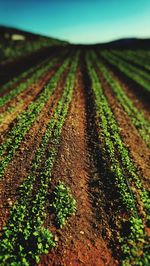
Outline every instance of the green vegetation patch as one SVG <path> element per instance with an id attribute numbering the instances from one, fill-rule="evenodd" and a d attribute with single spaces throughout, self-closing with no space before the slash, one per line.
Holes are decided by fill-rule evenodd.
<path id="1" fill-rule="evenodd" d="M 54 211 L 56 215 L 56 222 L 59 227 L 62 228 L 62 226 L 66 223 L 67 219 L 70 215 L 74 214 L 76 210 L 76 201 L 72 195 L 70 190 L 63 182 L 59 182 L 59 183 L 56 187 L 54 193 L 54 201 L 52 205 L 54 209 Z"/>
<path id="2" fill-rule="evenodd" d="M 149 246 L 149 237 L 146 235 L 145 234 L 143 225 L 141 219 L 135 218 L 136 217 L 132 217 L 129 219 L 130 227 L 130 231 L 129 235 L 120 238 L 120 242 L 122 246 L 122 265 L 125 266 L 135 265 L 139 266 L 141 265 L 148 266 L 150 261 Z M 143 247 L 144 245 L 144 249 Z"/>

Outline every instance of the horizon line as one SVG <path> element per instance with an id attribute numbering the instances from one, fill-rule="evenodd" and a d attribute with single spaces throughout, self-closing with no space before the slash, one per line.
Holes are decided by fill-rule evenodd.
<path id="1" fill-rule="evenodd" d="M 1 24 L 0 22 L 0 27 L 3 27 L 10 28 L 22 31 L 26 31 L 25 32 L 37 35 L 41 35 L 40 36 L 54 39 L 64 42 L 66 42 L 72 45 L 93 45 L 102 44 L 106 44 L 117 41 L 125 39 L 130 39 L 128 40 L 132 39 L 143 40 L 150 39 L 150 36 L 141 37 L 137 36 L 132 36 L 120 37 L 113 39 L 108 40 L 100 42 L 101 41 L 93 42 L 94 43 L 88 42 L 72 42 L 68 40 L 59 38 L 59 37 L 52 36 L 48 34 L 44 34 L 40 32 L 34 31 L 34 30 L 32 31 L 23 27 L 23 28 L 17 26 L 13 26 L 8 24 Z"/>

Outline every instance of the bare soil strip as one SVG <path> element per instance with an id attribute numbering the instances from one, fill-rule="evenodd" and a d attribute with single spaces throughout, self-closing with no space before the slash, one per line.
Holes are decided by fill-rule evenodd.
<path id="1" fill-rule="evenodd" d="M 150 151 L 145 143 L 140 136 L 138 132 L 132 123 L 129 117 L 117 100 L 115 96 L 108 85 L 107 84 L 102 75 L 98 74 L 105 94 L 111 107 L 119 126 L 121 130 L 121 134 L 123 141 L 130 152 L 133 159 L 133 160 L 137 166 L 139 171 L 139 176 L 141 176 L 142 181 L 145 187 L 145 188 L 149 189 L 150 168 Z M 142 180 L 142 176 L 144 177 Z"/>
<path id="2" fill-rule="evenodd" d="M 46 226 L 54 233 L 55 238 L 58 242 L 58 246 L 47 255 L 41 256 L 41 261 L 40 266 L 48 265 L 50 266 L 55 265 L 73 265 L 71 266 L 84 265 L 100 266 L 105 265 L 117 265 L 117 262 L 113 258 L 111 252 L 108 248 L 100 233 L 100 229 L 98 230 L 99 225 L 95 217 L 95 210 L 92 203 L 92 192 L 90 188 L 90 182 L 93 178 L 93 168 L 90 161 L 90 155 L 88 150 L 87 141 L 88 136 L 87 131 L 86 104 L 81 76 L 80 72 L 78 76 L 78 81 L 69 113 L 63 129 L 60 149 L 53 173 L 53 181 L 51 184 L 50 191 L 60 180 L 70 187 L 72 193 L 77 201 L 77 211 L 75 216 L 71 217 L 62 230 L 55 228 L 53 221 L 53 215 L 49 214 L 46 221 Z"/>
<path id="3" fill-rule="evenodd" d="M 61 96 L 63 89 L 63 87 L 68 70 L 66 69 L 54 93 L 44 107 L 40 113 L 37 119 L 34 123 L 29 131 L 26 135 L 19 148 L 15 154 L 13 159 L 9 165 L 2 180 L 0 180 L 0 229 L 1 231 L 9 215 L 10 208 L 14 203 L 17 198 L 17 189 L 23 180 L 28 174 L 31 168 L 33 158 L 34 160 L 35 153 L 39 146 L 43 135 L 46 129 L 46 127 L 54 113 L 57 103 Z"/>

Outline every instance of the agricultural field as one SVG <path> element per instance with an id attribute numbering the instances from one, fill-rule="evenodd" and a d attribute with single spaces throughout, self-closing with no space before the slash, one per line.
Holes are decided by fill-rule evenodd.
<path id="1" fill-rule="evenodd" d="M 19 44 L 19 49 L 13 49 L 11 41 L 8 51 L 12 51 L 9 56 L 5 50 L 1 58 L 0 68 L 1 72 L 0 91 L 0 240 L 0 265 L 23 266 L 35 265 L 66 266 L 70 265 L 74 266 L 87 265 L 91 266 L 116 265 L 131 266 L 129 265 L 146 266 L 150 265 L 150 129 L 150 49 L 112 49 L 96 46 L 77 46 L 55 41 L 50 45 L 48 41 L 37 40 L 31 48 L 24 50 Z"/>

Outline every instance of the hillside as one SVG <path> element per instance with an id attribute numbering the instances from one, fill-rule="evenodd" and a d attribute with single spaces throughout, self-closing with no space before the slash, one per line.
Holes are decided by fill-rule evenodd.
<path id="1" fill-rule="evenodd" d="M 66 46 L 68 44 L 67 42 L 44 36 L 21 30 L 13 28 L 8 27 L 0 26 L 0 59 L 1 63 L 5 64 L 14 60 L 15 58 L 15 60 L 20 57 L 26 56 L 32 53 L 48 47 L 62 46 Z"/>
<path id="2" fill-rule="evenodd" d="M 106 43 L 100 44 L 96 44 L 96 46 L 98 46 L 100 48 L 118 49 L 122 50 L 125 49 L 149 49 L 150 45 L 150 39 L 146 39 L 130 38 L 123 38 L 125 39 L 120 39 L 116 40 Z"/>
<path id="3" fill-rule="evenodd" d="M 4 26 L 0 26 L 0 40 L 3 40 L 8 41 L 13 40 L 13 35 L 18 35 L 18 39 L 20 35 L 20 39 L 21 41 L 21 36 L 24 37 L 24 40 L 32 41 L 45 40 L 49 41 L 49 43 L 51 42 L 53 44 L 67 44 L 67 42 L 56 39 L 49 37 L 38 34 L 33 33 L 23 30 L 22 30 L 15 28 L 8 27 Z M 16 40 L 17 42 L 17 39 Z"/>

